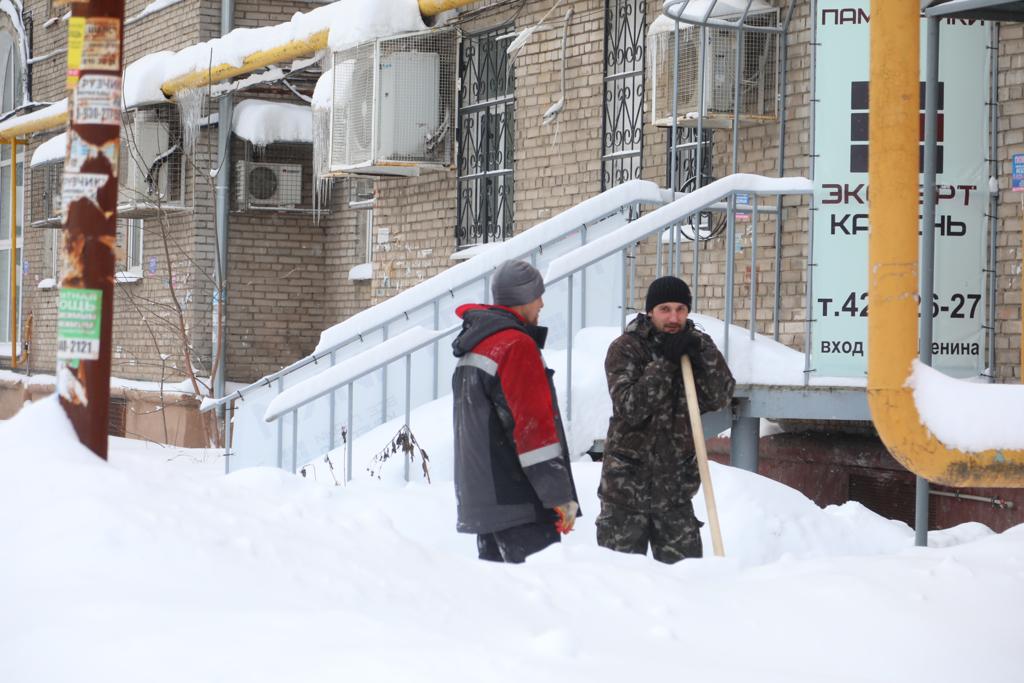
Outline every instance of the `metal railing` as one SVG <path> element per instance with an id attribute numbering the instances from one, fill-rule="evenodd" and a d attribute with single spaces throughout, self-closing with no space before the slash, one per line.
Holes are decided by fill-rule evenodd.
<path id="1" fill-rule="evenodd" d="M 294 417 L 304 422 L 314 414 L 330 428 L 299 432 L 286 416 L 269 427 L 263 420 L 264 412 L 275 395 L 342 362 L 375 347 L 405 331 L 418 327 L 433 330 L 450 329 L 456 322 L 454 307 L 463 303 L 490 301 L 489 278 L 495 267 L 507 259 L 525 259 L 542 268 L 555 257 L 627 223 L 644 206 L 659 206 L 670 198 L 652 182 L 633 180 L 596 195 L 504 242 L 494 244 L 474 256 L 417 285 L 324 331 L 315 353 L 219 399 L 205 402 L 202 411 L 224 407 L 226 456 L 245 453 L 245 463 L 284 466 L 287 460 L 298 462 L 300 452 L 327 452 L 346 440 L 350 425 L 384 421 L 397 412 L 394 397 L 402 391 L 386 364 L 380 370 L 380 377 L 363 382 L 371 385 L 356 393 L 378 392 L 376 401 L 364 394 L 362 404 L 376 403 L 376 408 L 355 414 L 342 433 L 337 427 L 338 402 L 333 393 L 318 405 L 298 411 Z M 417 361 L 433 368 L 429 382 L 417 384 L 417 398 L 437 398 L 450 355 L 438 352 L 443 334 L 418 354 Z M 286 436 L 290 432 L 291 458 L 286 458 Z M 231 471 L 233 457 L 228 457 L 226 468 Z"/>
<path id="2" fill-rule="evenodd" d="M 589 241 L 585 229 L 567 233 L 578 240 L 546 263 L 545 322 L 558 350 L 564 343 L 566 370 L 565 412 L 571 422 L 573 414 L 573 340 L 577 331 L 594 323 L 622 325 L 630 305 L 632 282 L 630 262 L 641 243 L 653 237 L 661 241 L 662 235 L 694 215 L 713 207 L 727 206 L 729 227 L 726 240 L 727 275 L 724 352 L 728 358 L 728 332 L 732 319 L 731 276 L 735 269 L 735 212 L 756 211 L 758 196 L 806 195 L 812 192 L 811 182 L 802 178 L 768 178 L 741 173 L 712 183 L 632 221 L 625 222 Z M 343 433 L 345 446 L 345 480 L 351 479 L 355 435 L 388 421 L 388 366 L 404 363 L 398 395 L 403 399 L 405 425 L 410 425 L 412 409 L 438 397 L 436 379 L 443 368 L 453 368 L 450 354 L 443 360 L 437 352 L 439 342 L 458 333 L 460 323 L 446 327 L 417 325 L 411 328 L 278 393 L 267 405 L 262 419 L 290 433 L 289 465 L 293 471 L 312 459 L 336 448 L 332 439 L 324 450 L 303 448 L 299 437 L 310 432 L 314 421 L 322 421 L 330 434 Z M 379 419 L 360 419 L 354 412 L 359 392 L 381 391 Z M 756 330 L 757 279 L 752 277 L 750 335 Z M 345 405 L 346 422 L 338 424 L 338 401 Z M 433 354 L 432 369 L 426 368 L 422 356 L 426 351 Z M 752 196 L 751 205 L 738 205 L 736 195 Z M 278 439 L 278 466 L 283 466 L 282 440 Z M 505 258 L 485 260 L 491 269 Z M 449 281 L 454 268 L 436 277 Z M 433 385 L 433 396 L 423 390 L 424 384 Z M 538 264 L 539 251 L 533 251 L 531 260 Z M 376 381 L 360 387 L 368 378 Z"/>

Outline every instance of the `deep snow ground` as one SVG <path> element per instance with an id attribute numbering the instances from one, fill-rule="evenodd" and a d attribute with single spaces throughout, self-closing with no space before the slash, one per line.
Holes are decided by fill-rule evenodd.
<path id="1" fill-rule="evenodd" d="M 681 680 L 762 682 L 1018 680 L 1023 674 L 1024 526 L 997 535 L 976 524 L 932 534 L 932 549 L 913 548 L 911 530 L 852 503 L 822 510 L 794 490 L 749 473 L 712 465 L 728 558 L 687 561 L 669 568 L 644 557 L 615 554 L 595 546 L 593 532 L 599 466 L 585 461 L 573 466 L 586 515 L 566 541 L 515 567 L 476 561 L 473 538 L 455 533 L 452 484 L 439 476 L 433 485 L 368 479 L 358 468 L 347 489 L 288 474 L 258 467 L 223 477 L 220 457 L 175 450 L 118 440 L 108 465 L 81 450 L 54 402 L 47 399 L 0 426 L 0 680 L 5 683 L 81 681 L 549 681 Z"/>

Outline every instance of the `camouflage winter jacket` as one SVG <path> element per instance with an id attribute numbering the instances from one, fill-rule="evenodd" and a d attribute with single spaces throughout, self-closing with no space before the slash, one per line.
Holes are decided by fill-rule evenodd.
<path id="1" fill-rule="evenodd" d="M 610 346 L 606 357 L 605 368 L 613 409 L 606 441 L 599 495 L 602 501 L 642 512 L 668 510 L 689 501 L 699 489 L 700 483 L 694 445 L 680 368 L 659 355 L 661 336 L 647 315 L 639 314 Z M 717 410 L 729 405 L 735 386 L 735 382 L 724 358 L 708 335 L 695 329 L 693 321 L 687 321 L 686 327 L 700 336 L 702 342 L 700 355 L 693 363 L 700 413 Z"/>

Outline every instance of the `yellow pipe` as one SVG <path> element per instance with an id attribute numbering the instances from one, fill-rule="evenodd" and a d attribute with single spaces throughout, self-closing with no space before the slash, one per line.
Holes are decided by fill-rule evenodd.
<path id="1" fill-rule="evenodd" d="M 183 89 L 206 87 L 210 85 L 248 74 L 274 64 L 310 57 L 328 46 L 328 30 L 325 29 L 301 40 L 295 40 L 280 46 L 258 51 L 248 55 L 240 66 L 221 64 L 204 71 L 196 71 L 169 80 L 162 84 L 161 88 L 166 97 L 173 97 Z M 472 3 L 478 0 L 418 0 L 422 16 L 434 16 L 444 11 Z"/>
<path id="2" fill-rule="evenodd" d="M 60 127 L 66 126 L 68 121 L 68 116 L 67 111 L 47 117 L 41 118 L 7 127 L 0 125 L 0 143 L 9 145 L 14 138 L 24 137 L 32 133 Z"/>
<path id="3" fill-rule="evenodd" d="M 274 64 L 313 56 L 318 51 L 327 47 L 328 30 L 324 29 L 301 40 L 295 40 L 280 46 L 254 52 L 247 56 L 240 66 L 221 64 L 206 70 L 196 71 L 168 80 L 162 84 L 161 88 L 166 97 L 174 97 L 180 90 L 203 87 L 239 76 L 245 75 Z"/>
<path id="4" fill-rule="evenodd" d="M 418 2 L 421 14 L 428 17 L 435 16 L 444 11 L 457 8 L 478 1 L 476 0 L 420 0 Z"/>
<path id="5" fill-rule="evenodd" d="M 1024 451 L 1003 450 L 968 453 L 944 446 L 923 425 L 907 381 L 918 352 L 918 246 L 919 24 L 920 6 L 918 0 L 871 0 L 870 142 L 869 181 L 871 192 L 869 211 L 869 245 L 868 400 L 876 429 L 891 454 L 908 469 L 930 481 L 953 486 L 1024 487 Z"/>
<path id="6" fill-rule="evenodd" d="M 11 150 L 11 171 L 10 202 L 11 206 L 10 223 L 10 309 L 9 314 L 11 342 L 11 369 L 17 367 L 18 360 L 17 339 L 18 335 L 17 322 L 17 210 L 17 150 L 18 144 L 17 140 L 11 140 L 10 144 Z"/>

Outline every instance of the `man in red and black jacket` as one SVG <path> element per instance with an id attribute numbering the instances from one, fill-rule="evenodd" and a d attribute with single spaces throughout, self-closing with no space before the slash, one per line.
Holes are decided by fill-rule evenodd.
<path id="1" fill-rule="evenodd" d="M 453 343 L 454 355 L 459 359 L 453 378 L 455 453 L 454 473 L 458 510 L 457 531 L 477 534 L 480 559 L 517 563 L 560 539 L 558 533 L 568 533 L 573 527 L 579 508 L 554 386 L 541 354 L 547 330 L 537 325 L 545 286 L 539 271 L 523 261 L 506 261 L 495 271 L 491 286 L 494 305 L 468 304 L 456 309 L 464 327 Z"/>

